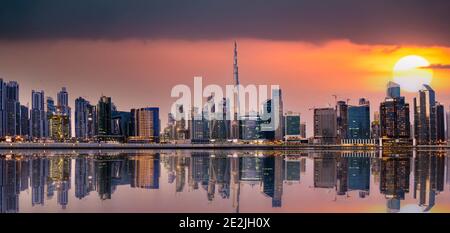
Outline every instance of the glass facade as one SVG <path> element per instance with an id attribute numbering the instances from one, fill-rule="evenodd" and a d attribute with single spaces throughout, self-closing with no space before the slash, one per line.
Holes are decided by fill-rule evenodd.
<path id="1" fill-rule="evenodd" d="M 348 125 L 347 138 L 350 139 L 369 139 L 370 137 L 370 109 L 369 105 L 365 105 L 361 106 L 350 106 L 348 109 Z"/>

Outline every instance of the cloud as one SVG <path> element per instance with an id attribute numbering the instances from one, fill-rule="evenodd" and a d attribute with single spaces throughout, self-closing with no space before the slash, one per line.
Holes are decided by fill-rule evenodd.
<path id="1" fill-rule="evenodd" d="M 450 45 L 450 22 L 448 14 L 450 10 L 450 1 L 444 0 L 400 0 L 396 1 L 386 0 L 369 1 L 353 0 L 328 1 L 298 0 L 232 0 L 222 1 L 200 0 L 193 1 L 177 0 L 137 0 L 133 1 L 121 0 L 83 0 L 71 1 L 49 0 L 44 1 L 22 0 L 0 2 L 0 40 L 73 39 L 100 39 L 113 40 L 133 38 L 140 39 L 159 39 L 164 38 L 194 40 L 206 40 L 244 38 L 250 38 L 274 40 L 299 40 L 311 42 L 319 42 L 336 39 L 347 39 L 353 42 L 367 44 L 399 44 L 410 43 L 417 44 Z"/>
<path id="2" fill-rule="evenodd" d="M 423 69 L 450 69 L 450 64 L 429 64 L 431 65 L 424 67 L 420 67 Z"/>

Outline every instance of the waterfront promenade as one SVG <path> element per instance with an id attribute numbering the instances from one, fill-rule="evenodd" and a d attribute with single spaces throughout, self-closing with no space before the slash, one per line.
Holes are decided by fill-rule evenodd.
<path id="1" fill-rule="evenodd" d="M 304 144 L 290 144 L 286 145 L 280 144 L 238 144 L 234 143 L 226 144 L 154 144 L 145 143 L 143 144 L 135 143 L 0 143 L 0 150 L 27 149 L 204 149 L 247 150 L 274 150 L 291 149 L 296 150 L 303 149 L 301 150 L 316 149 L 330 149 L 337 150 L 335 149 L 347 150 L 351 149 L 362 150 L 375 150 L 385 148 L 377 145 L 326 145 Z M 388 147 L 395 149 L 450 149 L 450 145 L 428 145 L 410 146 Z"/>

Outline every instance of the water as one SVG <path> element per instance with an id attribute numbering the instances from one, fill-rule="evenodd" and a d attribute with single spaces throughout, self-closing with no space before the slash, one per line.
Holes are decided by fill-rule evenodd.
<path id="1" fill-rule="evenodd" d="M 147 150 L 143 151 L 36 151 L 0 152 L 0 212 L 231 212 L 450 212 L 450 159 L 445 151 L 405 151 L 401 152 L 359 151 L 299 151 L 295 152 L 273 151 L 158 151 Z"/>

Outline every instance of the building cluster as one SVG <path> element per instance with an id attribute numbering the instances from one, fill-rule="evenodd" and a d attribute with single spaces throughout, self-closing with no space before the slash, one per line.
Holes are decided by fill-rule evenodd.
<path id="1" fill-rule="evenodd" d="M 435 91 L 428 85 L 424 85 L 415 98 L 412 109 L 400 92 L 400 86 L 393 82 L 389 82 L 387 86 L 387 94 L 384 101 L 380 103 L 379 111 L 375 111 L 373 121 L 370 120 L 370 105 L 369 101 L 363 98 L 359 100 L 359 105 L 355 106 L 348 105 L 346 101 L 337 101 L 335 108 L 318 108 L 314 109 L 314 133 L 313 142 L 319 144 L 369 144 L 392 145 L 433 145 L 446 143 L 447 138 L 445 133 L 449 134 L 450 112 L 447 113 L 447 123 L 446 125 L 444 106 L 436 101 Z M 413 121 L 409 118 L 413 112 Z"/>
<path id="2" fill-rule="evenodd" d="M 67 89 L 64 87 L 57 93 L 56 104 L 53 98 L 45 95 L 44 91 L 40 91 L 32 90 L 31 97 L 31 109 L 26 105 L 21 105 L 19 101 L 19 83 L 12 81 L 6 83 L 0 78 L 0 136 L 3 141 L 11 142 L 16 141 L 30 141 L 47 142 L 52 141 L 59 142 L 84 141 L 82 142 L 95 141 L 134 142 L 159 142 L 160 129 L 159 108 L 155 107 L 132 109 L 129 112 L 117 110 L 110 97 L 103 96 L 99 99 L 98 103 L 93 105 L 87 100 L 81 97 L 77 98 L 75 101 L 74 124 L 75 128 L 74 137 L 72 137 L 72 111 L 69 105 L 69 95 Z"/>
<path id="3" fill-rule="evenodd" d="M 74 157 L 56 154 L 44 156 L 9 155 L 0 159 L 0 212 L 19 212 L 19 195 L 23 192 L 30 193 L 31 206 L 42 206 L 54 198 L 61 208 L 66 208 L 71 198 L 68 194 L 73 193 L 75 198 L 82 199 L 95 194 L 102 200 L 110 199 L 119 187 L 138 189 L 156 190 L 165 185 L 161 183 L 161 174 L 167 174 L 167 185 L 173 185 L 176 193 L 197 191 L 204 192 L 206 201 L 213 201 L 218 198 L 230 199 L 235 211 L 239 212 L 239 197 L 243 186 L 259 187 L 260 193 L 271 200 L 272 207 L 282 207 L 284 187 L 308 183 L 303 181 L 305 177 L 311 177 L 313 186 L 303 186 L 307 188 L 328 190 L 330 201 L 353 196 L 360 198 L 382 194 L 386 199 L 386 207 L 389 212 L 400 212 L 401 201 L 411 194 L 423 211 L 428 211 L 435 206 L 438 195 L 446 189 L 445 184 L 450 185 L 450 159 L 445 156 L 445 152 L 405 152 L 393 156 L 384 151 L 382 156 L 377 156 L 375 152 L 311 152 L 296 154 L 286 154 L 265 155 L 257 152 L 251 153 L 247 152 L 234 156 L 228 156 L 226 152 L 218 152 L 213 156 L 208 152 L 191 152 L 187 154 L 163 154 L 155 153 L 79 155 Z M 312 161 L 311 175 L 307 175 L 307 159 Z"/>
<path id="4" fill-rule="evenodd" d="M 188 141 L 193 143 L 229 142 L 238 140 L 241 142 L 254 142 L 263 140 L 268 141 L 297 140 L 306 139 L 306 124 L 300 121 L 300 114 L 291 112 L 283 113 L 283 107 L 282 93 L 280 89 L 274 89 L 272 92 L 272 97 L 277 96 L 274 98 L 266 100 L 263 104 L 261 112 L 253 112 L 229 119 L 226 118 L 230 111 L 229 106 L 229 100 L 224 97 L 220 103 L 215 105 L 213 95 L 206 99 L 208 103 L 201 111 L 193 107 L 189 114 L 185 114 L 184 106 L 178 104 L 176 113 L 181 115 L 176 117 L 173 112 L 168 114 L 168 124 L 164 129 L 161 137 L 164 142 L 183 141 Z M 280 111 L 272 111 L 273 106 L 277 106 Z M 268 116 L 266 120 L 263 115 Z M 187 120 L 185 116 L 189 116 Z"/>

